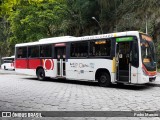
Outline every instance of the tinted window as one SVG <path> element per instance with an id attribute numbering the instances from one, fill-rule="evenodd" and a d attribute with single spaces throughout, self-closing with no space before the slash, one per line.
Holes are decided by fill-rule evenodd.
<path id="1" fill-rule="evenodd" d="M 12 63 L 14 61 L 12 60 L 4 60 L 3 63 Z"/>
<path id="2" fill-rule="evenodd" d="M 52 57 L 52 45 L 42 45 L 44 46 L 40 46 L 40 57 Z"/>
<path id="3" fill-rule="evenodd" d="M 111 46 L 111 40 L 109 39 L 105 39 L 107 40 L 101 40 L 91 41 L 90 44 L 90 56 L 110 56 Z"/>
<path id="4" fill-rule="evenodd" d="M 88 55 L 88 42 L 78 42 L 74 43 L 71 43 L 71 57 L 87 57 Z"/>
<path id="5" fill-rule="evenodd" d="M 139 60 L 138 47 L 138 43 L 136 39 L 135 41 L 133 41 L 132 51 L 132 55 L 131 62 L 133 66 L 138 67 L 139 65 Z"/>
<path id="6" fill-rule="evenodd" d="M 17 58 L 26 58 L 27 56 L 27 47 L 21 47 L 17 48 Z"/>
<path id="7" fill-rule="evenodd" d="M 39 57 L 39 46 L 32 46 L 28 47 L 28 57 L 31 58 Z"/>

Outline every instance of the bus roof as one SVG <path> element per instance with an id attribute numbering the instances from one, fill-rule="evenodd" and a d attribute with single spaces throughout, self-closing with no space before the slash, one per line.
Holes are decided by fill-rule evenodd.
<path id="1" fill-rule="evenodd" d="M 68 36 L 55 37 L 49 38 L 40 39 L 39 41 L 33 42 L 24 43 L 16 44 L 16 47 L 25 46 L 29 46 L 44 44 L 59 43 L 71 42 L 76 41 L 82 41 L 89 40 L 100 39 L 109 38 L 116 37 L 127 36 L 131 36 L 135 35 L 133 36 L 137 35 L 138 37 L 139 32 L 137 31 L 125 31 L 127 32 L 122 32 L 112 33 L 97 35 L 84 36 L 80 37 Z"/>
<path id="2" fill-rule="evenodd" d="M 39 42 L 44 42 L 48 41 L 49 43 L 49 41 L 58 40 L 64 40 L 68 39 L 77 38 L 73 36 L 62 36 L 60 37 L 56 37 L 48 38 L 40 39 Z"/>
<path id="3" fill-rule="evenodd" d="M 3 61 L 5 59 L 15 58 L 14 54 L 13 56 L 7 57 L 2 57 Z"/>

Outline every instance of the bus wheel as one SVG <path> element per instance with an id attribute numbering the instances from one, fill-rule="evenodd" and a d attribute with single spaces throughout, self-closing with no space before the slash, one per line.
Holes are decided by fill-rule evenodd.
<path id="1" fill-rule="evenodd" d="M 99 85 L 103 87 L 107 87 L 111 85 L 110 75 L 108 73 L 104 72 L 100 74 L 98 81 Z"/>
<path id="2" fill-rule="evenodd" d="M 6 70 L 6 66 L 4 66 L 4 70 Z"/>
<path id="3" fill-rule="evenodd" d="M 41 68 L 39 69 L 38 69 L 36 74 L 39 81 L 40 80 L 45 80 L 45 73 L 43 69 Z"/>

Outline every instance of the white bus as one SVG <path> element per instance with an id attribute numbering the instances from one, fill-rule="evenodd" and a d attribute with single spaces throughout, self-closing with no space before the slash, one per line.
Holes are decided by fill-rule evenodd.
<path id="1" fill-rule="evenodd" d="M 39 80 L 44 80 L 48 77 L 57 78 L 61 78 L 77 80 L 89 80 L 98 81 L 100 86 L 108 86 L 112 83 L 138 84 L 142 84 L 154 81 L 156 78 L 157 71 L 156 70 L 155 49 L 153 41 L 151 37 L 143 33 L 136 31 L 129 31 L 125 32 L 122 32 L 106 34 L 98 35 L 87 36 L 77 37 L 67 36 L 50 38 L 42 39 L 38 41 L 28 43 L 16 44 L 15 49 L 15 68 L 16 72 L 29 74 L 30 75 L 36 75 Z"/>
<path id="2" fill-rule="evenodd" d="M 15 69 L 14 64 L 14 62 L 15 56 L 10 56 L 12 57 L 2 57 L 1 61 L 2 59 L 1 69 L 8 70 L 14 70 Z"/>

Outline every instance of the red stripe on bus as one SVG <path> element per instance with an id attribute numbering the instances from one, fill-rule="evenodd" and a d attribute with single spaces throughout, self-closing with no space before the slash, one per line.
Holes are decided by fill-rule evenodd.
<path id="1" fill-rule="evenodd" d="M 41 60 L 39 59 L 29 59 L 28 61 L 28 65 L 29 69 L 35 69 L 39 66 L 41 66 Z"/>
<path id="2" fill-rule="evenodd" d="M 27 68 L 27 59 L 18 59 L 16 60 L 15 61 L 15 68 Z"/>

